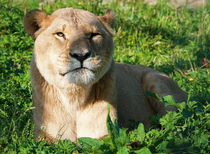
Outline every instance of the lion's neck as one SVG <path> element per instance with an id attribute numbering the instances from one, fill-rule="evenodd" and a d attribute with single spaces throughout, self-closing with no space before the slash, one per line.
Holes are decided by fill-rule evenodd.
<path id="1" fill-rule="evenodd" d="M 70 105 L 72 107 L 75 109 L 79 109 L 79 108 L 81 109 L 85 104 L 90 94 L 92 86 L 91 88 L 91 86 L 83 87 L 79 86 L 75 84 L 72 84 L 68 87 L 70 88 L 64 89 L 57 89 L 58 91 L 61 102 L 66 106 Z"/>

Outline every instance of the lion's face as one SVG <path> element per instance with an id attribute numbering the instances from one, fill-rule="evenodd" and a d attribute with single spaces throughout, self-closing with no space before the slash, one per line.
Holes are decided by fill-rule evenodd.
<path id="1" fill-rule="evenodd" d="M 27 32 L 35 39 L 34 50 L 34 56 L 37 68 L 45 79 L 47 81 L 51 84 L 57 87 L 64 88 L 70 84 L 75 84 L 83 86 L 88 86 L 98 81 L 109 69 L 114 49 L 114 44 L 112 38 L 112 30 L 114 23 L 114 14 L 108 10 L 104 16 L 98 17 L 87 11 L 79 10 L 72 8 L 66 8 L 64 9 L 59 9 L 50 16 L 41 11 L 36 10 L 24 18 L 24 26 Z M 31 25 L 35 22 L 35 26 Z M 111 18 L 112 21 L 107 20 Z M 112 15 L 112 17 L 108 16 Z"/>

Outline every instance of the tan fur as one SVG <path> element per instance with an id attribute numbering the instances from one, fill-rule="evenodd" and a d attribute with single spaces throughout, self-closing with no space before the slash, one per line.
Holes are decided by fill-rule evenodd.
<path id="1" fill-rule="evenodd" d="M 115 22 L 115 15 L 113 11 L 108 9 L 104 16 L 96 16 L 90 12 L 72 8 L 58 9 L 51 15 L 47 15 L 43 12 L 39 10 L 34 10 L 27 13 L 24 18 L 24 28 L 31 36 L 35 40 L 34 47 L 34 51 L 31 62 L 31 80 L 33 87 L 33 103 L 35 107 L 32 114 L 32 120 L 35 125 L 35 137 L 41 136 L 51 142 L 56 138 L 61 139 L 67 138 L 74 142 L 80 137 L 88 137 L 99 138 L 107 135 L 106 121 L 107 111 L 107 105 L 110 104 L 110 115 L 112 119 L 118 118 L 118 125 L 121 127 L 129 127 L 129 118 L 143 123 L 148 130 L 150 126 L 149 116 L 158 114 L 166 115 L 166 109 L 171 110 L 177 110 L 171 107 L 166 108 L 163 103 L 151 97 L 145 95 L 145 91 L 155 92 L 160 96 L 173 95 L 177 102 L 187 101 L 187 95 L 177 86 L 175 82 L 166 75 L 162 73 L 142 65 L 116 64 L 113 59 L 114 45 L 112 37 L 114 35 L 113 30 Z M 86 59 L 80 59 L 81 57 Z"/>

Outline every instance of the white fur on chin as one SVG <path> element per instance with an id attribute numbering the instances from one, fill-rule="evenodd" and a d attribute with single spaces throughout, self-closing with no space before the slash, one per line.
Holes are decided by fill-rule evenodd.
<path id="1" fill-rule="evenodd" d="M 64 79 L 69 81 L 70 83 L 74 83 L 80 85 L 91 85 L 95 80 L 95 75 L 91 70 L 85 69 L 79 69 L 81 70 L 76 70 L 69 73 L 64 76 Z"/>

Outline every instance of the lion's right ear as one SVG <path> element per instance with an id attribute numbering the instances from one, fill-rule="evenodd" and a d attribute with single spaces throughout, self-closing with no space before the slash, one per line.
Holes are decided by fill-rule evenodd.
<path id="1" fill-rule="evenodd" d="M 102 22 L 105 27 L 110 33 L 113 37 L 115 35 L 114 32 L 115 21 L 116 19 L 115 20 L 116 15 L 114 11 L 110 9 L 107 9 L 104 15 L 102 16 L 98 16 L 98 19 Z"/>
<path id="2" fill-rule="evenodd" d="M 50 25 L 52 21 L 50 15 L 48 15 L 44 12 L 40 10 L 36 9 L 35 10 L 29 11 L 29 12 L 25 14 L 23 21 L 23 24 L 26 31 L 32 38 L 34 41 L 38 35 Z"/>

